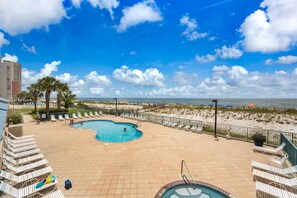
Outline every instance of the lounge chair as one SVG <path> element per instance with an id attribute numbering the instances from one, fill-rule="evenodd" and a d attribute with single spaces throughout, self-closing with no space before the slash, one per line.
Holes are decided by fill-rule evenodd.
<path id="1" fill-rule="evenodd" d="M 5 137 L 5 142 L 11 146 L 11 147 L 15 148 L 19 147 L 23 147 L 31 145 L 34 145 L 35 143 L 35 141 L 25 142 L 17 142 L 10 140 L 12 139 L 6 138 Z"/>
<path id="2" fill-rule="evenodd" d="M 103 115 L 102 111 L 99 111 L 99 114 L 100 116 Z"/>
<path id="3" fill-rule="evenodd" d="M 297 198 L 297 195 L 293 193 L 287 191 L 279 188 L 277 188 L 273 186 L 259 182 L 256 182 L 256 195 L 260 197 L 271 197 L 266 195 L 270 195 L 274 197 L 287 198 Z"/>
<path id="4" fill-rule="evenodd" d="M 84 117 L 89 118 L 90 117 L 87 112 L 84 112 Z"/>
<path id="5" fill-rule="evenodd" d="M 257 146 L 253 146 L 253 151 L 256 151 L 265 153 L 272 154 L 276 155 L 280 153 L 281 149 L 282 151 L 286 145 L 286 144 L 284 141 L 281 145 L 276 148 L 270 148 Z"/>
<path id="6" fill-rule="evenodd" d="M 198 125 L 195 131 L 199 133 L 201 133 L 203 128 L 203 126 L 202 125 Z"/>
<path id="7" fill-rule="evenodd" d="M 184 124 L 179 124 L 177 127 L 177 128 L 182 129 L 184 126 Z"/>
<path id="8" fill-rule="evenodd" d="M 44 198 L 64 198 L 65 197 L 62 192 L 61 190 L 56 190 L 58 191 L 55 191 L 43 197 Z"/>
<path id="9" fill-rule="evenodd" d="M 270 164 L 272 162 L 277 164 L 283 167 L 283 165 L 287 159 L 289 157 L 287 153 L 282 157 L 284 158 L 279 159 L 271 158 L 269 159 L 268 164 Z"/>
<path id="10" fill-rule="evenodd" d="M 190 130 L 191 126 L 189 124 L 184 127 L 182 127 L 186 130 Z"/>
<path id="11" fill-rule="evenodd" d="M 170 125 L 168 126 L 173 127 L 175 127 L 179 124 L 172 122 L 168 124 Z"/>
<path id="12" fill-rule="evenodd" d="M 297 173 L 297 165 L 292 167 L 284 168 L 278 168 L 265 164 L 254 161 L 252 161 L 252 171 L 254 168 L 269 172 L 278 174 L 279 175 L 287 176 L 292 174 Z"/>
<path id="13" fill-rule="evenodd" d="M 22 142 L 29 141 L 34 141 L 34 135 L 20 136 L 18 137 L 14 135 L 7 130 L 5 132 L 8 138 L 12 138 L 13 140 Z"/>
<path id="14" fill-rule="evenodd" d="M 14 153 L 19 153 L 25 151 L 32 150 L 37 148 L 37 145 L 36 144 L 23 147 L 14 148 L 12 147 L 8 144 L 6 144 L 5 148 L 6 146 L 6 148 Z"/>
<path id="15" fill-rule="evenodd" d="M 193 125 L 190 129 L 190 130 L 195 131 L 196 131 L 197 127 L 198 126 Z"/>
<path id="16" fill-rule="evenodd" d="M 42 187 L 38 188 L 34 187 L 36 186 L 38 182 L 22 188 L 18 189 L 14 187 L 9 184 L 2 181 L 0 183 L 0 191 L 4 192 L 4 193 L 16 198 L 21 198 L 31 196 L 37 193 L 38 193 L 43 190 L 52 186 L 56 185 L 58 182 L 57 177 L 54 183 L 44 184 Z"/>
<path id="17" fill-rule="evenodd" d="M 68 114 L 65 114 L 64 117 L 66 120 L 70 120 L 70 118 Z"/>
<path id="18" fill-rule="evenodd" d="M 80 112 L 77 112 L 78 118 L 84 118 L 82 117 Z"/>
<path id="19" fill-rule="evenodd" d="M 62 115 L 58 115 L 58 119 L 61 121 L 64 121 L 65 120 Z"/>
<path id="20" fill-rule="evenodd" d="M 90 110 L 89 115 L 90 117 L 94 117 L 92 110 L 91 112 Z"/>
<path id="21" fill-rule="evenodd" d="M 164 120 L 163 125 L 167 126 L 169 123 L 170 122 L 165 121 Z"/>
<path id="22" fill-rule="evenodd" d="M 32 150 L 26 151 L 19 153 L 14 153 L 3 147 L 3 151 L 8 155 L 15 159 L 21 158 L 29 156 L 40 153 L 40 149 L 37 148 Z"/>
<path id="23" fill-rule="evenodd" d="M 7 169 L 15 173 L 16 174 L 17 174 L 27 171 L 34 169 L 38 167 L 46 165 L 49 162 L 45 159 L 43 159 L 32 163 L 21 166 L 16 167 L 10 164 L 5 160 L 2 161 L 3 165 L 7 168 L 4 169 Z"/>
<path id="24" fill-rule="evenodd" d="M 98 112 L 96 110 L 94 113 L 95 116 L 99 116 Z"/>
<path id="25" fill-rule="evenodd" d="M 296 188 L 297 186 L 297 179 L 296 177 L 288 179 L 288 178 L 283 177 L 279 176 L 266 172 L 255 169 L 254 168 L 253 173 L 254 179 L 258 178 L 262 178 L 269 181 L 269 183 L 273 182 L 274 183 L 279 183 L 279 184 L 293 188 Z"/>
<path id="26" fill-rule="evenodd" d="M 43 154 L 39 154 L 18 159 L 17 160 L 12 158 L 5 154 L 4 155 L 3 153 L 2 158 L 5 160 L 9 162 L 15 166 L 18 166 L 24 164 L 29 163 L 33 161 L 39 160 L 44 158 L 44 155 Z"/>
<path id="27" fill-rule="evenodd" d="M 9 181 L 11 181 L 16 184 L 19 183 L 21 183 L 32 179 L 35 178 L 45 175 L 49 174 L 49 173 L 53 172 L 52 168 L 50 167 L 46 167 L 41 169 L 21 175 L 18 176 L 9 172 L 2 170 L 0 170 L 0 178 Z"/>
<path id="28" fill-rule="evenodd" d="M 56 121 L 55 115 L 51 115 L 51 121 L 54 122 Z"/>
<path id="29" fill-rule="evenodd" d="M 72 117 L 73 119 L 77 119 L 78 117 L 77 118 L 76 113 L 72 113 Z"/>

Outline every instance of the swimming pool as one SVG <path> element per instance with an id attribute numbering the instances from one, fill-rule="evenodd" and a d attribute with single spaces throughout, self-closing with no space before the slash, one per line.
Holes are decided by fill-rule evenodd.
<path id="1" fill-rule="evenodd" d="M 165 186 L 156 194 L 155 198 L 194 198 L 192 197 L 199 198 L 227 198 L 232 197 L 229 193 L 219 188 L 207 183 L 203 182 L 197 182 L 194 184 L 187 184 L 183 181 L 175 181 Z"/>
<path id="2" fill-rule="evenodd" d="M 77 122 L 71 126 L 74 128 L 78 128 L 91 129 L 96 131 L 96 139 L 105 142 L 125 142 L 134 140 L 139 138 L 142 136 L 142 132 L 137 129 L 137 125 L 130 123 L 119 122 L 115 122 L 108 120 L 91 120 L 89 121 Z"/>

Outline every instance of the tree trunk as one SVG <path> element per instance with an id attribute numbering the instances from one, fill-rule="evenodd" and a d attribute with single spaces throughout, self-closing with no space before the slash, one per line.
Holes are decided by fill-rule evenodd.
<path id="1" fill-rule="evenodd" d="M 34 113 L 38 112 L 37 111 L 37 98 L 34 98 Z"/>
<path id="2" fill-rule="evenodd" d="M 67 103 L 66 101 L 64 106 L 67 110 L 69 107 L 69 106 L 68 102 Z"/>
<path id="3" fill-rule="evenodd" d="M 60 91 L 57 95 L 57 106 L 60 111 L 61 105 L 61 94 Z"/>
<path id="4" fill-rule="evenodd" d="M 50 92 L 48 91 L 46 91 L 46 105 L 47 117 L 49 120 L 49 108 L 50 96 Z"/>

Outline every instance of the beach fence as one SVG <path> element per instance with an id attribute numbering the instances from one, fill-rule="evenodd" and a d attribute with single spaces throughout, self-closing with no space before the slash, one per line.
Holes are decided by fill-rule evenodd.
<path id="1" fill-rule="evenodd" d="M 222 137 L 226 137 L 227 135 L 233 139 L 250 142 L 253 142 L 252 137 L 255 133 L 260 133 L 266 136 L 266 140 L 265 144 L 273 146 L 279 146 L 282 142 L 281 137 L 281 133 L 287 136 L 291 140 L 294 145 L 297 145 L 297 133 L 285 132 L 273 130 L 271 129 L 269 130 L 258 127 L 246 127 L 226 124 L 222 124 L 218 123 L 217 126 L 217 136 Z M 179 125 L 183 124 L 184 125 L 188 124 L 192 126 L 202 126 L 202 131 L 207 134 L 214 135 L 214 122 L 206 122 L 198 120 L 182 118 L 169 116 L 156 115 L 151 113 L 141 112 L 137 110 L 118 110 L 118 114 L 119 116 L 123 114 L 130 115 L 130 117 L 140 117 L 144 118 L 144 121 L 150 122 L 163 125 L 164 123 L 169 122 L 175 123 Z M 90 107 L 84 110 L 95 111 L 100 111 L 106 114 L 116 115 L 115 109 L 91 108 Z M 77 109 L 81 107 L 76 106 Z"/>
<path id="2" fill-rule="evenodd" d="M 292 135 L 291 137 L 283 133 L 282 132 L 280 136 L 281 138 L 281 142 L 285 142 L 286 144 L 286 145 L 284 149 L 284 151 L 288 154 L 289 158 L 289 160 L 293 166 L 297 165 L 297 148 L 295 144 L 293 143 L 294 139 L 292 139 L 293 137 Z"/>

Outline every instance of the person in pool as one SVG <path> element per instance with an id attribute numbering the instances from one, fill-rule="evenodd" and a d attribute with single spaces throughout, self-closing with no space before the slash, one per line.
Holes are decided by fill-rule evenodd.
<path id="1" fill-rule="evenodd" d="M 127 128 L 124 128 L 124 132 L 127 132 Z"/>

